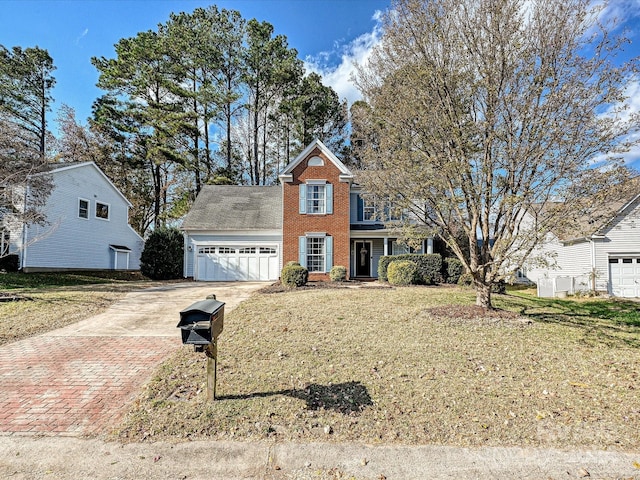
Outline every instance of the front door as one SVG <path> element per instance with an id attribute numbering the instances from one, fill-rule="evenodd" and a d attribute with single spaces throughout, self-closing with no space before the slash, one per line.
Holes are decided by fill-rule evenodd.
<path id="1" fill-rule="evenodd" d="M 371 242 L 365 241 L 355 241 L 355 268 L 356 276 L 365 277 L 371 277 L 371 258 L 372 254 L 371 249 Z"/>

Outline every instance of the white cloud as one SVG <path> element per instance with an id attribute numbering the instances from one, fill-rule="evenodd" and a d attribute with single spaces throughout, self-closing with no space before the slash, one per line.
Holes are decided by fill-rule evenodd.
<path id="1" fill-rule="evenodd" d="M 81 40 L 89 33 L 89 29 L 87 28 L 85 28 L 83 32 L 77 37 L 76 41 L 76 45 L 78 45 Z"/>
<path id="2" fill-rule="evenodd" d="M 337 93 L 340 99 L 347 99 L 349 105 L 362 97 L 352 80 L 356 64 L 365 64 L 373 48 L 380 40 L 381 33 L 380 24 L 382 12 L 377 11 L 372 18 L 377 22 L 373 30 L 358 37 L 348 44 L 343 46 L 337 45 L 337 52 L 322 52 L 313 57 L 307 57 L 304 63 L 307 71 L 319 73 L 322 77 L 324 84 L 333 88 Z M 339 55 L 339 62 L 330 63 L 331 59 Z"/>

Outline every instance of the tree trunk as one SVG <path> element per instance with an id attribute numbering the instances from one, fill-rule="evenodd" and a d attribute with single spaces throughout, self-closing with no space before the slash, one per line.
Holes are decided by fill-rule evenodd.
<path id="1" fill-rule="evenodd" d="M 493 309 L 491 298 L 491 283 L 487 284 L 479 280 L 475 279 L 474 283 L 476 291 L 476 305 L 488 309 Z"/>

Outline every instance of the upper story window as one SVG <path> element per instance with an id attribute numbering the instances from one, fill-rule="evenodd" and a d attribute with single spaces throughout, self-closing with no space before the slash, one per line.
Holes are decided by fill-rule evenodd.
<path id="1" fill-rule="evenodd" d="M 366 221 L 372 221 L 376 220 L 376 212 L 375 205 L 369 201 L 365 200 L 363 203 L 363 220 Z"/>
<path id="2" fill-rule="evenodd" d="M 310 166 L 324 166 L 324 161 L 321 157 L 317 156 L 312 156 L 308 161 L 307 165 Z"/>
<path id="3" fill-rule="evenodd" d="M 323 180 L 311 180 L 304 184 L 300 184 L 300 204 L 299 213 L 304 214 L 333 214 L 333 185 Z"/>
<path id="4" fill-rule="evenodd" d="M 84 199 L 79 199 L 78 202 L 78 216 L 79 218 L 88 219 L 89 217 L 89 201 Z"/>
<path id="5" fill-rule="evenodd" d="M 108 220 L 109 218 L 110 211 L 110 207 L 108 204 L 100 202 L 96 202 L 95 216 L 98 218 Z"/>
<path id="6" fill-rule="evenodd" d="M 325 185 L 307 185 L 307 213 L 313 214 L 314 213 L 318 214 L 322 214 L 326 213 L 326 198 Z"/>

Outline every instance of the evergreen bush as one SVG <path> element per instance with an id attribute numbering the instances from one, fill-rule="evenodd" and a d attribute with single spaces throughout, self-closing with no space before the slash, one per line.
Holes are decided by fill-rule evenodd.
<path id="1" fill-rule="evenodd" d="M 19 268 L 19 259 L 18 255 L 14 254 L 10 254 L 0 258 L 0 270 L 3 270 L 7 272 L 18 272 Z"/>
<path id="2" fill-rule="evenodd" d="M 445 282 L 449 284 L 457 284 L 461 275 L 463 274 L 464 270 L 463 264 L 458 258 L 454 257 L 449 257 L 444 259 L 443 264 L 443 275 L 445 278 Z"/>
<path id="3" fill-rule="evenodd" d="M 469 273 L 464 273 L 462 274 L 461 274 L 457 283 L 458 285 L 462 286 L 469 287 L 473 285 L 473 276 Z"/>
<path id="4" fill-rule="evenodd" d="M 308 280 L 308 270 L 296 262 L 288 262 L 282 270 L 281 273 L 281 283 L 286 286 L 290 288 L 300 287 L 305 286 Z"/>
<path id="5" fill-rule="evenodd" d="M 388 264 L 387 273 L 389 283 L 393 285 L 406 286 L 414 283 L 418 272 L 418 267 L 415 262 L 408 260 L 395 260 Z"/>
<path id="6" fill-rule="evenodd" d="M 331 268 L 329 275 L 331 281 L 338 282 L 342 282 L 346 280 L 347 272 L 347 271 L 346 267 L 336 265 Z"/>
<path id="7" fill-rule="evenodd" d="M 176 228 L 170 227 L 161 227 L 152 232 L 146 242 L 140 260 L 142 274 L 152 279 L 157 280 L 177 279 L 183 276 L 184 245 L 182 233 Z"/>
<path id="8" fill-rule="evenodd" d="M 382 281 L 388 281 L 388 267 L 391 262 L 401 260 L 407 260 L 413 262 L 417 267 L 416 277 L 413 282 L 419 284 L 436 284 L 442 282 L 442 257 L 438 254 L 401 254 L 403 255 L 383 256 L 379 259 L 378 266 L 378 278 Z"/>

